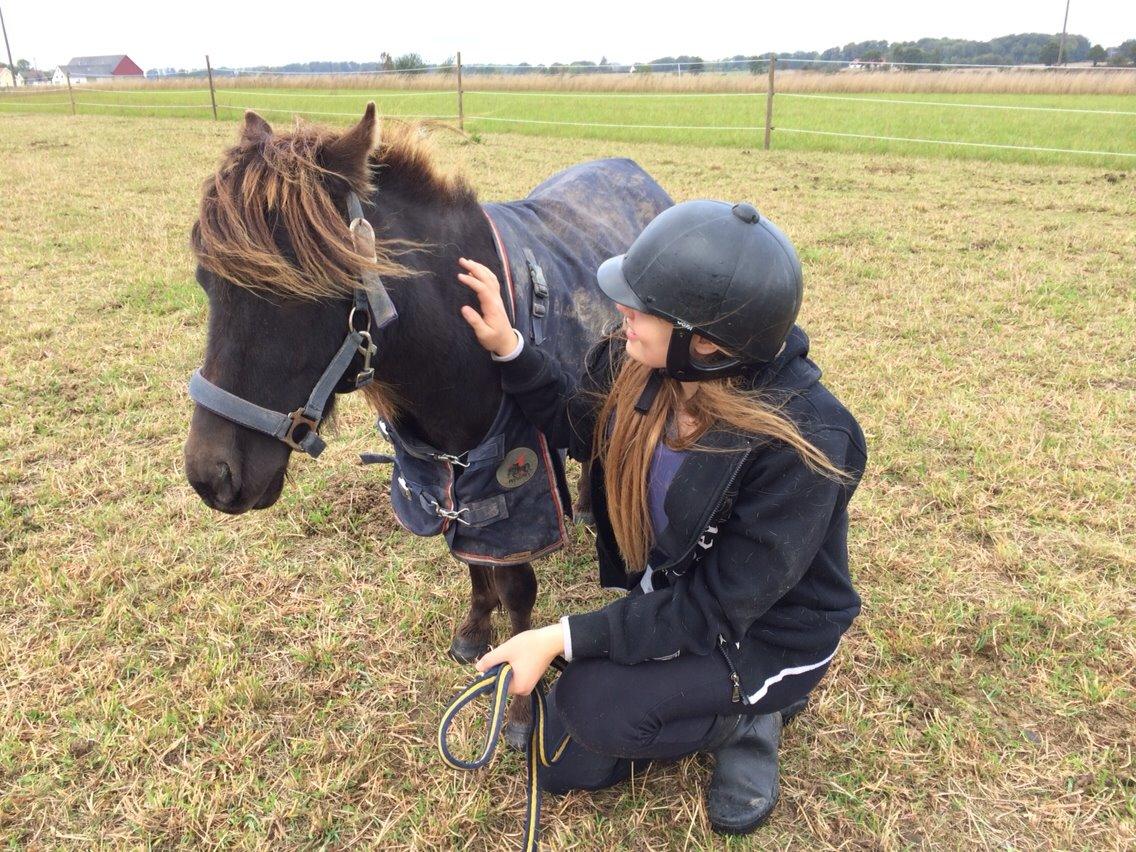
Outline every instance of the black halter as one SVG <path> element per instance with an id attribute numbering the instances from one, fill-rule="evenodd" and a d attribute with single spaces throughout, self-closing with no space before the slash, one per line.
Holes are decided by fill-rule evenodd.
<path id="1" fill-rule="evenodd" d="M 198 368 L 189 381 L 189 395 L 198 405 L 227 420 L 278 439 L 293 449 L 317 458 L 326 446 L 318 431 L 328 401 L 357 353 L 362 356 L 362 367 L 354 378 L 351 391 L 371 384 L 375 375 L 371 362 L 377 351 L 371 335 L 397 319 L 397 312 L 378 274 L 368 269 L 363 272 L 355 289 L 347 320 L 347 333 L 344 340 L 313 388 L 305 404 L 291 413 L 283 413 L 262 407 L 222 389 L 205 378 Z M 353 190 L 347 197 L 348 216 L 356 252 L 373 260 L 375 256 L 375 237 L 373 228 L 364 216 L 361 202 Z"/>

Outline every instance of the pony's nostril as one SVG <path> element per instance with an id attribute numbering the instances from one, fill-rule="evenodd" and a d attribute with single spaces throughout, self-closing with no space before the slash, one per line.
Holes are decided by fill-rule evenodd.
<path id="1" fill-rule="evenodd" d="M 218 462 L 215 469 L 214 486 L 214 495 L 218 502 L 225 504 L 231 504 L 234 500 L 236 493 L 231 468 L 224 462 Z"/>

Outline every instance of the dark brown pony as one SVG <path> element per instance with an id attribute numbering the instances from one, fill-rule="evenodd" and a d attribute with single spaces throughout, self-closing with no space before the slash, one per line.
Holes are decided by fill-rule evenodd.
<path id="1" fill-rule="evenodd" d="M 301 405 L 343 339 L 353 288 L 363 268 L 374 268 L 386 281 L 400 319 L 380 332 L 374 369 L 379 380 L 363 391 L 373 408 L 387 419 L 409 429 L 439 450 L 457 455 L 475 445 L 490 427 L 502 398 L 497 372 L 460 316 L 460 305 L 473 303 L 468 291 L 456 282 L 458 255 L 479 260 L 505 280 L 489 225 L 469 184 L 439 172 L 417 127 L 403 125 L 378 137 L 373 103 L 356 126 L 343 133 L 299 122 L 288 132 L 278 134 L 256 113 L 247 112 L 238 143 L 225 152 L 217 172 L 204 183 L 199 216 L 191 231 L 199 281 L 209 300 L 208 340 L 201 374 L 215 385 L 266 408 L 289 412 Z M 185 450 L 186 477 L 208 506 L 233 515 L 274 505 L 281 492 L 292 451 L 284 443 L 221 418 L 198 404 L 194 411 Z M 538 584 L 530 563 L 514 567 L 469 566 L 473 592 L 469 611 L 453 639 L 450 652 L 457 659 L 470 662 L 486 650 L 492 637 L 491 614 L 499 605 L 507 611 L 513 633 L 529 629 Z M 371 203 L 378 239 L 374 260 L 355 253 L 343 207 L 349 190 Z M 518 701 L 507 735 L 512 743 L 523 741 L 529 705 Z"/>

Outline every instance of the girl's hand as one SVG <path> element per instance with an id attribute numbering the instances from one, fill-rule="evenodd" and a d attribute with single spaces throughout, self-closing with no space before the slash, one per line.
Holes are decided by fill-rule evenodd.
<path id="1" fill-rule="evenodd" d="M 517 345 L 516 337 L 500 295 L 500 285 L 494 273 L 483 264 L 464 258 L 459 258 L 458 263 L 467 271 L 457 274 L 458 280 L 472 290 L 477 296 L 480 306 L 480 313 L 471 306 L 462 306 L 461 311 L 463 317 L 471 327 L 483 348 L 499 356 L 509 355 Z"/>
<path id="2" fill-rule="evenodd" d="M 514 670 L 509 692 L 515 695 L 528 695 L 548 668 L 554 658 L 564 651 L 562 626 L 557 623 L 544 628 L 526 631 L 514 636 L 498 647 L 493 649 L 477 661 L 476 669 L 483 673 L 499 663 L 509 662 Z"/>

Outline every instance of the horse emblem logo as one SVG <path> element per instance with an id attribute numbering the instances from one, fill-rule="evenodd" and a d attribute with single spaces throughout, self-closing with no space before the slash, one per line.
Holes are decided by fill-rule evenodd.
<path id="1" fill-rule="evenodd" d="M 506 488 L 517 488 L 529 480 L 537 470 L 537 457 L 535 451 L 526 447 L 519 447 L 510 451 L 496 472 L 496 477 L 499 484 Z"/>

